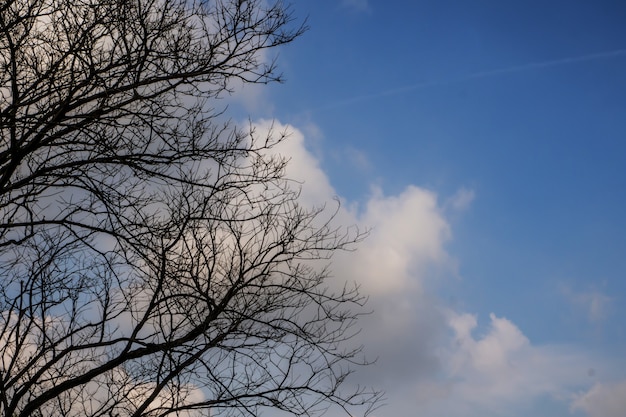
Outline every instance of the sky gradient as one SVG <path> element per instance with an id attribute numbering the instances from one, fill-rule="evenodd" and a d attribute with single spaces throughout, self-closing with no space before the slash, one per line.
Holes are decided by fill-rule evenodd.
<path id="1" fill-rule="evenodd" d="M 278 64 L 286 77 L 286 84 L 247 88 L 228 99 L 235 112 L 251 116 L 260 129 L 285 128 L 293 133 L 280 151 L 291 158 L 289 174 L 303 182 L 303 201 L 315 205 L 338 196 L 343 202 L 339 222 L 373 228 L 369 238 L 353 253 L 341 254 L 333 260 L 333 275 L 360 283 L 375 312 L 364 320 L 360 340 L 378 363 L 357 373 L 352 381 L 376 386 L 387 391 L 387 405 L 373 414 L 377 417 L 408 416 L 433 417 L 549 416 L 623 417 L 626 409 L 626 234 L 626 3 L 614 1 L 487 1 L 444 0 L 433 2 L 358 0 L 301 1 L 294 5 L 295 16 L 306 19 L 311 30 L 279 53 Z"/>

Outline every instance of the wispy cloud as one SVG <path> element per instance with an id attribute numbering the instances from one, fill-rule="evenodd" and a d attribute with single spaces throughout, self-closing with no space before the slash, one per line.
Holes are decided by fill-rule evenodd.
<path id="1" fill-rule="evenodd" d="M 342 0 L 341 3 L 342 6 L 350 9 L 357 12 L 371 12 L 371 8 L 368 0 Z"/>
<path id="2" fill-rule="evenodd" d="M 464 211 L 470 207 L 475 198 L 475 191 L 468 188 L 462 187 L 445 202 L 445 208 L 450 209 L 456 211 Z"/>
<path id="3" fill-rule="evenodd" d="M 476 79 L 486 78 L 508 74 L 568 65 L 585 62 L 626 56 L 626 49 L 618 49 L 614 50 L 596 53 L 528 63 L 504 68 L 480 71 L 458 77 L 436 80 L 425 81 L 401 86 L 367 94 L 360 95 L 329 103 L 314 110 L 324 110 L 347 106 L 355 103 L 372 100 L 387 96 L 391 96 L 437 86 L 442 86 L 459 83 Z"/>
<path id="4" fill-rule="evenodd" d="M 577 309 L 583 312 L 587 318 L 589 322 L 598 323 L 602 321 L 608 317 L 613 299 L 607 295 L 596 289 L 592 289 L 585 291 L 574 291 L 570 286 L 563 285 L 561 288 L 561 292 L 568 302 Z"/>

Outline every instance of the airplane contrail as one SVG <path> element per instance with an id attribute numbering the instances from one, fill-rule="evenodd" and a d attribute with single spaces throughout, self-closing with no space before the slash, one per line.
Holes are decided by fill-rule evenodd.
<path id="1" fill-rule="evenodd" d="M 588 61 L 611 58 L 626 55 L 626 49 L 618 49 L 614 50 L 579 56 L 529 63 L 505 68 L 481 71 L 458 77 L 447 79 L 428 81 L 406 85 L 395 88 L 357 96 L 337 101 L 318 107 L 313 110 L 325 110 L 340 107 L 359 102 L 387 96 L 399 94 L 434 86 L 447 85 L 475 79 L 485 78 L 504 74 L 521 72 L 536 69 L 540 69 L 559 66 Z"/>

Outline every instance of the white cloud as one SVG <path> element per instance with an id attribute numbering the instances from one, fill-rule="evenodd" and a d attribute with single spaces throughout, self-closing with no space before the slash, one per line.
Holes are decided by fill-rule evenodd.
<path id="1" fill-rule="evenodd" d="M 406 414 L 418 409 L 421 417 L 436 417 L 453 416 L 457 417 L 516 416 L 527 415 L 537 401 L 547 398 L 556 403 L 561 403 L 563 410 L 567 410 L 567 405 L 573 391 L 590 383 L 588 371 L 592 366 L 600 368 L 605 365 L 584 354 L 563 346 L 534 346 L 517 326 L 506 318 L 490 315 L 490 324 L 484 333 L 477 335 L 478 321 L 475 315 L 447 311 L 447 325 L 453 334 L 453 338 L 443 339 L 439 338 L 430 346 L 439 366 L 435 372 L 415 376 L 398 389 L 394 388 L 387 408 L 378 413 L 378 417 Z M 436 309 L 443 310 L 440 306 L 432 305 Z M 415 344 L 419 336 L 415 335 Z"/>
<path id="2" fill-rule="evenodd" d="M 526 416 L 539 401 L 549 401 L 558 405 L 565 414 L 571 404 L 571 410 L 588 412 L 591 417 L 615 417 L 604 413 L 602 406 L 610 407 L 612 401 L 602 401 L 603 396 L 615 397 L 623 387 L 600 385 L 583 394 L 573 395 L 591 386 L 596 381 L 591 368 L 603 376 L 610 367 L 608 360 L 597 358 L 567 346 L 535 344 L 512 320 L 491 313 L 487 327 L 482 332 L 477 316 L 461 312 L 451 312 L 437 297 L 433 289 L 441 272 L 456 274 L 454 260 L 444 248 L 453 235 L 445 213 L 467 209 L 476 195 L 472 190 L 462 188 L 442 205 L 434 192 L 415 186 L 408 186 L 397 195 L 388 195 L 376 187 L 363 205 L 345 204 L 337 218 L 340 224 L 372 228 L 369 237 L 351 253 L 339 253 L 333 260 L 332 271 L 337 280 L 356 281 L 370 297 L 369 307 L 375 312 L 361 320 L 363 330 L 357 342 L 362 343 L 370 357 L 378 357 L 377 363 L 358 372 L 351 382 L 380 387 L 388 391 L 388 405 L 374 413 L 375 417 L 418 414 L 423 417 Z M 288 129 L 291 136 L 276 151 L 291 158 L 287 175 L 302 182 L 302 198 L 305 203 L 318 205 L 335 197 L 336 192 L 317 160 L 306 148 L 304 135 L 295 127 L 273 123 L 274 130 Z M 609 300 L 600 293 L 580 297 L 592 318 L 604 317 Z M 256 127 L 268 130 L 272 125 L 267 121 L 260 121 Z"/>
<path id="3" fill-rule="evenodd" d="M 455 332 L 457 349 L 451 356 L 450 361 L 452 375 L 463 375 L 474 374 L 485 380 L 496 381 L 506 375 L 510 378 L 515 376 L 518 372 L 517 367 L 517 356 L 529 347 L 529 341 L 515 325 L 505 318 L 498 318 L 494 314 L 490 314 L 491 326 L 489 333 L 479 339 L 474 339 L 471 332 L 477 327 L 477 321 L 475 316 L 468 314 L 452 315 L 449 323 Z"/>
<path id="4" fill-rule="evenodd" d="M 232 79 L 227 87 L 233 92 L 227 94 L 225 93 L 220 97 L 225 107 L 233 105 L 240 106 L 246 114 L 251 114 L 249 113 L 268 115 L 274 111 L 274 105 L 268 98 L 266 85 L 262 84 L 245 83 L 238 79 Z"/>
<path id="5" fill-rule="evenodd" d="M 289 137 L 274 147 L 273 152 L 290 160 L 286 170 L 286 177 L 301 184 L 301 192 L 300 199 L 301 203 L 311 206 L 319 206 L 336 198 L 336 193 L 328 178 L 321 168 L 318 160 L 307 150 L 303 133 L 292 126 L 269 120 L 260 120 L 254 123 L 255 134 L 260 138 L 268 135 L 284 133 Z"/>
<path id="6" fill-rule="evenodd" d="M 597 383 L 587 392 L 577 395 L 571 406 L 572 411 L 584 411 L 590 417 L 623 417 L 626 412 L 626 380 L 620 382 L 607 384 Z"/>
<path id="7" fill-rule="evenodd" d="M 444 218 L 435 193 L 415 186 L 408 186 L 398 195 L 386 196 L 380 188 L 374 188 L 364 205 L 344 204 L 338 215 L 338 222 L 345 226 L 356 225 L 363 229 L 371 229 L 369 237 L 359 245 L 356 252 L 345 256 L 338 254 L 335 271 L 361 284 L 368 294 L 398 293 L 422 287 L 424 276 L 423 272 L 434 266 L 445 267 L 450 259 L 443 246 L 451 237 L 450 227 Z M 341 200 L 315 157 L 306 149 L 304 136 L 301 131 L 292 126 L 269 120 L 261 120 L 253 123 L 257 136 L 267 135 L 270 131 L 276 133 L 287 132 L 288 138 L 274 148 L 273 152 L 289 159 L 286 176 L 301 184 L 300 200 L 305 205 L 318 206 L 337 198 Z"/>
<path id="8" fill-rule="evenodd" d="M 508 319 L 491 314 L 488 331 L 479 337 L 473 334 L 479 323 L 474 315 L 450 313 L 449 324 L 454 331 L 455 341 L 445 355 L 446 370 L 449 380 L 454 380 L 453 391 L 456 403 L 463 403 L 475 409 L 478 414 L 484 412 L 503 412 L 545 396 L 562 397 L 572 388 L 588 382 L 588 369 L 593 366 L 601 366 L 582 354 L 565 347 L 545 347 L 533 345 L 517 326 Z"/>
<path id="9" fill-rule="evenodd" d="M 444 265 L 449 258 L 444 249 L 444 244 L 451 236 L 449 227 L 442 215 L 435 194 L 427 190 L 413 186 L 409 186 L 397 196 L 385 196 L 381 189 L 376 189 L 365 205 L 362 213 L 356 217 L 358 224 L 372 228 L 369 238 L 359 246 L 356 263 L 351 264 L 351 274 L 354 274 L 369 293 L 399 293 L 412 289 L 421 289 L 424 277 L 424 271 L 435 265 Z"/>
<path id="10" fill-rule="evenodd" d="M 432 191 L 409 185 L 398 195 L 387 195 L 376 187 L 362 205 L 350 204 L 344 201 L 337 217 L 337 224 L 345 226 L 355 225 L 362 229 L 371 229 L 368 237 L 356 247 L 356 251 L 339 253 L 333 258 L 332 271 L 335 280 L 330 284 L 339 285 L 345 281 L 359 283 L 364 294 L 370 296 L 369 308 L 377 311 L 360 322 L 364 329 L 359 341 L 366 345 L 371 356 L 381 356 L 376 366 L 364 370 L 358 378 L 362 381 L 372 383 L 374 379 L 389 381 L 414 378 L 416 374 L 427 374 L 438 369 L 437 358 L 434 354 L 436 341 L 445 336 L 445 317 L 437 306 L 437 300 L 425 296 L 425 288 L 437 274 L 426 273 L 454 267 L 443 245 L 451 238 L 450 227 L 444 218 L 436 195 Z M 304 135 L 292 126 L 263 120 L 254 124 L 259 134 L 273 128 L 274 132 L 289 131 L 289 138 L 274 150 L 290 159 L 286 175 L 302 183 L 301 200 L 306 205 L 319 205 L 336 197 L 336 192 L 316 158 L 306 149 Z"/>

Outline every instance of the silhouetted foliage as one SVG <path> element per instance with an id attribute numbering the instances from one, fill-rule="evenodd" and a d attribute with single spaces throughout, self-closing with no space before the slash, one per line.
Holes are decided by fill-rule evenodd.
<path id="1" fill-rule="evenodd" d="M 263 56 L 263 51 L 292 41 L 303 32 L 283 3 L 258 0 L 4 0 L 0 7 L 0 414 L 4 416 L 90 416 L 257 415 L 267 407 L 305 416 L 331 405 L 372 407 L 378 394 L 361 391 L 346 393 L 338 390 L 353 363 L 359 363 L 359 350 L 346 346 L 363 300 L 355 289 L 329 290 L 326 270 L 316 262 L 362 237 L 331 227 L 332 215 L 321 209 L 309 210 L 298 205 L 298 192 L 284 175 L 286 160 L 271 149 L 285 137 L 280 132 L 260 133 L 224 122 L 223 110 L 214 110 L 215 100 L 242 83 L 264 83 L 278 80 L 273 63 Z"/>

